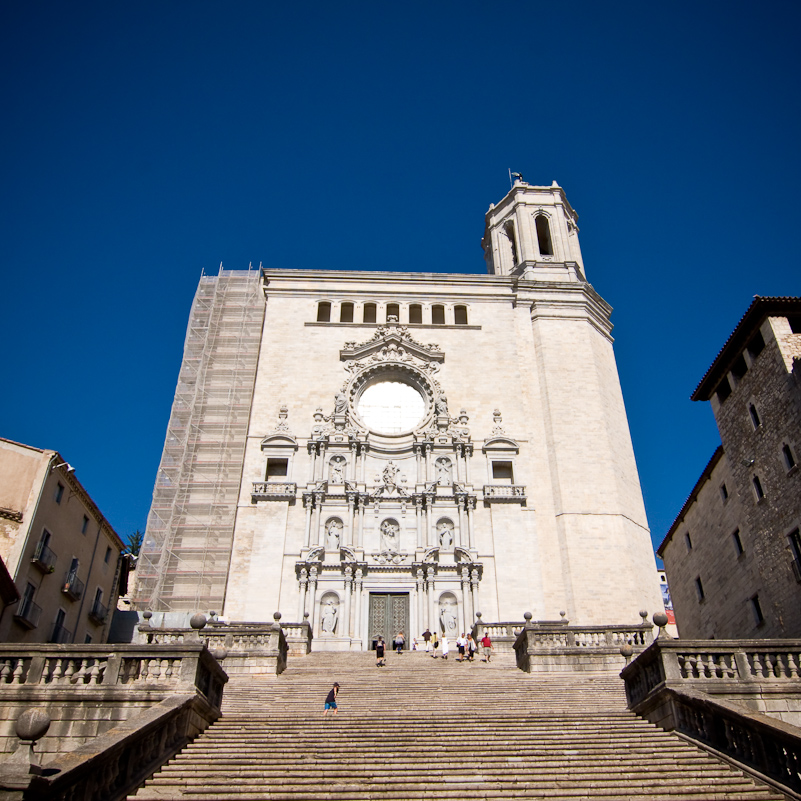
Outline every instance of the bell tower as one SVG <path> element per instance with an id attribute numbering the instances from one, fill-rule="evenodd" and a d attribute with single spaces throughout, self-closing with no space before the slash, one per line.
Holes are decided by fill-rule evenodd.
<path id="1" fill-rule="evenodd" d="M 489 273 L 495 275 L 514 275 L 530 280 L 585 281 L 578 236 L 577 214 L 569 204 L 562 189 L 555 181 L 548 187 L 530 185 L 518 176 L 508 194 L 497 205 L 491 204 L 485 216 L 485 229 L 482 244 Z"/>

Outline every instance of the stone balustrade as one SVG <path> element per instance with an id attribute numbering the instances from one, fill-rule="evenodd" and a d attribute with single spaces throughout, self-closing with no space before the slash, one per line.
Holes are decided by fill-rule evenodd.
<path id="1" fill-rule="evenodd" d="M 295 500 L 297 493 L 297 484 L 292 482 L 253 482 L 252 485 L 251 497 L 252 503 L 265 500 L 269 501 L 290 500 Z"/>
<path id="2" fill-rule="evenodd" d="M 686 641 L 659 638 L 621 673 L 625 681 L 628 701 L 631 708 L 650 704 L 649 700 L 665 684 L 677 689 L 688 688 L 728 700 L 744 702 L 750 708 L 778 717 L 786 722 L 801 726 L 801 691 L 794 690 L 801 677 L 801 640 L 720 640 Z"/>
<path id="3" fill-rule="evenodd" d="M 484 502 L 501 502 L 526 503 L 526 487 L 523 485 L 484 485 L 483 490 Z"/>
<path id="4" fill-rule="evenodd" d="M 526 613 L 526 624 L 517 626 L 518 631 L 514 644 L 518 668 L 530 672 L 555 671 L 566 669 L 577 670 L 619 670 L 625 660 L 620 651 L 622 646 L 630 646 L 633 652 L 641 652 L 653 639 L 653 626 L 647 622 L 644 612 L 642 624 L 625 624 L 614 626 L 571 626 L 565 621 L 531 623 L 531 614 Z"/>
<path id="5" fill-rule="evenodd" d="M 659 638 L 622 670 L 629 707 L 637 714 L 669 731 L 677 731 L 773 784 L 797 792 L 801 790 L 801 736 L 797 727 L 801 725 L 801 640 L 721 640 L 687 641 Z"/>

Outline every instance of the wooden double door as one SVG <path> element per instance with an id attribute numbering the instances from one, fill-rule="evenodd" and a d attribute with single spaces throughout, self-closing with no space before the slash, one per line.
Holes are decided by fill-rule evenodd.
<path id="1" fill-rule="evenodd" d="M 405 640 L 403 649 L 408 651 L 410 638 L 409 619 L 409 593 L 373 593 L 369 594 L 369 628 L 368 632 L 370 648 L 374 650 L 377 637 L 382 635 L 387 645 L 391 649 L 397 632 L 403 632 Z"/>

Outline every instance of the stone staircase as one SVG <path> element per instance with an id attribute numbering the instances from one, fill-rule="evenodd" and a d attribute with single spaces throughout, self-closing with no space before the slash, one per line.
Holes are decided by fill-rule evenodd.
<path id="1" fill-rule="evenodd" d="M 603 799 L 778 799 L 785 798 L 673 735 L 665 732 L 627 712 L 622 682 L 617 676 L 602 673 L 531 675 L 516 670 L 512 655 L 494 656 L 491 663 L 435 660 L 421 652 L 388 655 L 388 666 L 377 669 L 371 653 L 316 653 L 292 661 L 282 676 L 261 678 L 234 677 L 226 688 L 222 718 L 156 774 L 132 799 L 139 801 L 178 799 L 214 801 L 270 799 L 471 799 L 476 798 Z M 341 684 L 338 717 L 322 717 L 323 701 L 334 680 Z"/>

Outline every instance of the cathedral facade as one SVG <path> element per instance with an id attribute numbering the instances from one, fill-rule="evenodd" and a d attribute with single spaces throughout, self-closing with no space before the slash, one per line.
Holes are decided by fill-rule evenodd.
<path id="1" fill-rule="evenodd" d="M 559 620 L 561 614 L 580 625 L 639 622 L 639 610 L 662 611 L 649 533 L 613 351 L 609 307 L 586 280 L 578 239 L 577 217 L 559 186 L 539 187 L 517 181 L 507 196 L 487 212 L 482 243 L 489 275 L 270 269 L 226 272 L 202 279 L 192 310 L 183 361 L 138 571 L 137 608 L 175 614 L 215 610 L 227 621 L 268 621 L 277 609 L 286 621 L 310 621 L 316 649 L 367 649 L 376 636 L 417 635 L 427 627 L 451 635 L 468 629 L 480 611 L 484 622 L 521 621 L 526 610 L 537 620 Z"/>

